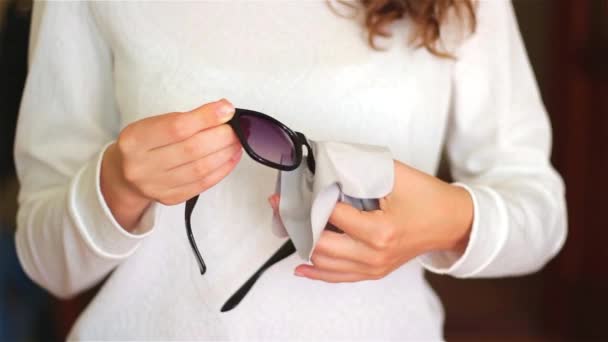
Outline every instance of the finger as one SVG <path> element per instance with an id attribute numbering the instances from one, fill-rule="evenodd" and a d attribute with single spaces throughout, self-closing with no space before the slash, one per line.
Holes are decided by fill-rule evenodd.
<path id="1" fill-rule="evenodd" d="M 315 268 L 323 270 L 336 272 L 343 273 L 349 273 L 370 274 L 372 271 L 372 267 L 368 265 L 359 262 L 338 258 L 330 257 L 317 251 L 312 254 L 311 260 Z"/>
<path id="2" fill-rule="evenodd" d="M 302 265 L 297 268 L 304 276 L 310 279 L 319 280 L 332 283 L 347 282 L 352 282 L 364 280 L 368 280 L 370 278 L 367 276 L 362 274 L 352 273 L 342 273 L 318 269 L 309 265 Z"/>
<path id="3" fill-rule="evenodd" d="M 280 225 L 280 230 L 284 232 L 280 234 L 286 234 L 285 227 L 285 225 L 282 219 L 278 208 L 278 204 L 277 199 L 270 196 L 268 199 L 272 208 L 273 212 L 273 221 L 278 224 Z"/>
<path id="4" fill-rule="evenodd" d="M 279 205 L 280 197 L 278 194 L 274 194 L 268 197 L 268 199 L 269 203 L 274 211 L 277 212 L 279 211 Z"/>
<path id="5" fill-rule="evenodd" d="M 354 239 L 346 234 L 337 233 L 329 230 L 323 230 L 321 236 L 315 246 L 313 253 L 319 253 L 334 258 L 348 260 L 372 266 L 376 264 L 376 260 L 378 252 L 361 242 Z"/>
<path id="6" fill-rule="evenodd" d="M 228 100 L 223 99 L 218 101 L 205 104 L 190 111 L 169 113 L 150 117 L 144 119 L 136 122 L 126 127 L 121 134 L 121 139 L 122 148 L 127 151 L 132 150 L 136 147 L 140 149 L 148 150 L 185 140 L 200 131 L 223 124 L 230 120 L 234 113 L 234 107 Z"/>
<path id="7" fill-rule="evenodd" d="M 359 240 L 369 245 L 371 245 L 375 236 L 377 235 L 381 211 L 380 210 L 368 212 L 360 210 L 348 204 L 342 202 L 338 202 L 335 207 L 328 221 L 355 239 Z"/>
<path id="8" fill-rule="evenodd" d="M 158 165 L 159 168 L 169 170 L 203 158 L 234 144 L 240 144 L 238 139 L 231 126 L 224 124 L 219 126 L 213 127 L 196 133 L 185 140 L 172 144 L 156 148 L 150 151 L 149 159 L 153 160 L 157 160 L 163 165 Z"/>
<path id="9" fill-rule="evenodd" d="M 226 99 L 219 99 L 221 100 L 211 103 L 202 105 L 186 113 L 194 117 L 199 126 L 200 129 L 205 129 L 223 124 L 229 121 L 235 113 L 235 107 Z"/>
<path id="10" fill-rule="evenodd" d="M 186 185 L 203 179 L 207 177 L 226 163 L 228 163 L 235 157 L 237 153 L 241 153 L 242 150 L 240 144 L 234 144 L 199 159 L 172 169 L 161 175 L 162 179 L 157 180 L 158 183 L 166 184 L 170 188 Z"/>
<path id="11" fill-rule="evenodd" d="M 189 184 L 184 185 L 168 190 L 163 198 L 165 199 L 165 204 L 172 205 L 181 203 L 190 198 L 201 193 L 217 184 L 235 168 L 242 156 L 242 151 L 236 154 L 229 162 L 225 163 L 202 179 Z"/>

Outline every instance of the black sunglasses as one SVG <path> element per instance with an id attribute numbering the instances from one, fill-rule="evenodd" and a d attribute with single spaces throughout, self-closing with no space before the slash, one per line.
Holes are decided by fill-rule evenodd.
<path id="1" fill-rule="evenodd" d="M 273 168 L 284 171 L 292 171 L 299 167 L 303 158 L 302 146 L 306 146 L 307 150 L 306 162 L 310 172 L 315 173 L 315 160 L 310 146 L 304 134 L 295 132 L 279 121 L 268 115 L 248 109 L 235 108 L 235 113 L 233 118 L 227 122 L 233 129 L 243 147 L 249 156 L 260 163 Z M 223 307 L 221 311 L 227 311 L 236 305 L 263 271 L 275 263 L 295 252 L 295 248 L 290 238 L 235 294 Z M 199 196 L 197 195 L 186 201 L 185 209 L 185 219 L 188 238 L 202 275 L 206 272 L 206 265 L 197 247 L 191 228 L 191 215 Z"/>

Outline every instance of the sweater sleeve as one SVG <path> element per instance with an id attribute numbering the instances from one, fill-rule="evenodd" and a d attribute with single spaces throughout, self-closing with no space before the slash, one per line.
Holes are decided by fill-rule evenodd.
<path id="1" fill-rule="evenodd" d="M 447 154 L 455 185 L 465 188 L 472 197 L 474 205 L 474 218 L 468 246 L 462 255 L 437 251 L 424 254 L 418 258 L 424 267 L 432 272 L 461 277 L 489 277 L 519 275 L 539 270 L 561 249 L 567 234 L 567 223 L 563 180 L 550 164 L 551 127 L 525 50 L 511 3 L 503 0 L 493 1 L 480 1 L 477 14 L 478 24 L 477 31 L 460 46 L 453 72 L 453 86 L 452 109 L 446 143 Z"/>
<path id="2" fill-rule="evenodd" d="M 114 100 L 112 84 L 112 57 L 110 49 L 97 29 L 89 2 L 43 2 L 35 1 L 33 11 L 28 62 L 29 68 L 19 114 L 15 145 L 15 159 L 18 177 L 21 185 L 17 218 L 16 246 L 19 259 L 27 276 L 59 298 L 68 298 L 96 284 L 118 264 L 133 253 L 144 238 L 153 231 L 158 211 L 158 204 L 153 204 L 145 213 L 133 233 L 129 233 L 117 223 L 103 198 L 100 188 L 100 169 L 103 151 L 115 138 L 120 125 L 120 119 Z"/>

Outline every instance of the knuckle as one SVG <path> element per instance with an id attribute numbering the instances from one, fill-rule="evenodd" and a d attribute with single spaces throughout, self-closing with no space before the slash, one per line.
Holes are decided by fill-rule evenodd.
<path id="1" fill-rule="evenodd" d="M 323 238 L 323 236 L 327 234 L 323 230 L 321 238 L 319 238 L 319 239 L 316 245 L 315 245 L 313 253 L 324 253 L 327 255 L 332 256 L 331 251 L 326 249 L 325 247 L 326 239 L 328 238 Z"/>
<path id="2" fill-rule="evenodd" d="M 193 138 L 194 142 L 192 143 L 196 144 L 197 147 L 206 146 L 204 145 L 208 144 L 208 134 L 209 130 L 204 130 L 196 133 Z"/>
<path id="3" fill-rule="evenodd" d="M 183 153 L 188 156 L 197 155 L 199 150 L 200 146 L 198 139 L 191 139 L 183 143 Z"/>
<path id="4" fill-rule="evenodd" d="M 374 247 L 381 250 L 385 250 L 386 249 L 390 246 L 396 235 L 396 233 L 394 229 L 390 226 L 385 226 L 378 234 L 374 240 L 373 243 L 374 243 Z"/>
<path id="5" fill-rule="evenodd" d="M 204 113 L 207 115 L 200 116 L 200 125 L 205 129 L 209 129 L 215 126 L 216 126 L 216 121 L 215 121 L 213 113 Z"/>
<path id="6" fill-rule="evenodd" d="M 377 236 L 372 242 L 372 247 L 373 247 L 377 250 L 383 250 L 387 248 L 388 244 L 387 245 L 387 240 L 382 236 Z"/>
<path id="7" fill-rule="evenodd" d="M 182 115 L 178 115 L 173 118 L 168 126 L 169 133 L 172 138 L 180 140 L 187 138 L 189 135 L 189 128 L 190 122 L 189 124 L 188 116 Z"/>
<path id="8" fill-rule="evenodd" d="M 379 266 L 372 268 L 369 273 L 370 276 L 374 279 L 380 279 L 384 277 L 390 273 L 390 268 L 387 266 Z"/>
<path id="9" fill-rule="evenodd" d="M 200 161 L 196 161 L 193 165 L 193 173 L 195 177 L 204 177 L 208 172 L 208 166 L 206 161 L 204 160 L 198 160 Z"/>
<path id="10" fill-rule="evenodd" d="M 155 189 L 151 187 L 138 187 L 137 189 L 141 195 L 142 195 L 151 200 L 157 201 L 159 197 L 160 196 L 157 196 L 158 191 Z"/>
<path id="11" fill-rule="evenodd" d="M 134 184 L 135 182 L 136 184 L 139 179 L 139 170 L 134 166 L 130 163 L 125 162 L 123 165 L 122 170 L 123 175 L 125 179 L 126 180 L 130 183 Z"/>
<path id="12" fill-rule="evenodd" d="M 169 206 L 175 205 L 180 203 L 180 201 L 174 196 L 168 196 L 159 199 L 159 202 L 164 205 Z"/>
<path id="13" fill-rule="evenodd" d="M 212 187 L 215 183 L 215 181 L 214 180 L 209 178 L 210 177 L 205 177 L 207 178 L 202 179 L 199 184 L 199 188 L 201 189 L 201 192 L 206 190 Z"/>
<path id="14" fill-rule="evenodd" d="M 323 258 L 321 257 L 317 254 L 313 254 L 311 257 L 311 260 L 314 265 L 318 265 L 323 263 Z"/>
<path id="15" fill-rule="evenodd" d="M 221 139 L 221 141 L 227 142 L 227 143 L 235 141 L 235 136 L 232 129 L 233 128 L 226 124 L 219 126 L 219 139 Z"/>
<path id="16" fill-rule="evenodd" d="M 164 199 L 159 199 L 158 201 L 163 205 L 167 206 L 171 206 L 172 204 L 169 200 L 162 198 Z"/>
<path id="17" fill-rule="evenodd" d="M 129 125 L 122 130 L 119 135 L 116 144 L 119 151 L 121 155 L 126 155 L 134 149 L 136 145 L 136 139 L 133 133 L 133 129 L 131 125 Z"/>
<path id="18" fill-rule="evenodd" d="M 169 198 L 167 197 L 162 197 L 157 199 L 158 202 L 164 205 L 170 205 L 169 202 Z"/>
<path id="19" fill-rule="evenodd" d="M 374 269 L 371 273 L 371 278 L 375 280 L 378 280 L 386 276 L 385 270 L 383 269 Z"/>
<path id="20" fill-rule="evenodd" d="M 384 255 L 386 254 L 378 253 L 372 257 L 371 264 L 376 267 L 381 267 L 385 265 L 387 261 L 387 257 Z"/>

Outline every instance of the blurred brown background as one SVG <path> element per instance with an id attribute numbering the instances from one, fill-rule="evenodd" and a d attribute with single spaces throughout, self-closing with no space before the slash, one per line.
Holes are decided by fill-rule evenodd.
<path id="1" fill-rule="evenodd" d="M 428 278 L 439 293 L 446 308 L 446 339 L 453 341 L 487 340 L 500 341 L 608 340 L 608 316 L 605 312 L 608 306 L 608 225 L 603 218 L 608 202 L 605 198 L 608 191 L 608 0 L 514 0 L 520 27 L 552 122 L 554 135 L 553 162 L 566 181 L 569 222 L 569 238 L 563 250 L 541 273 L 523 277 L 464 280 L 428 274 Z M 15 256 L 12 240 L 17 189 L 12 162 L 13 131 L 25 75 L 27 42 L 29 26 L 28 2 L 0 0 L 0 280 L 0 341 L 63 339 L 72 322 L 94 292 L 89 292 L 74 300 L 59 302 L 34 285 L 22 274 Z"/>

